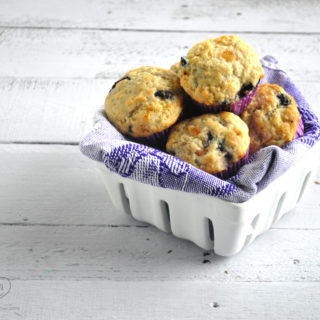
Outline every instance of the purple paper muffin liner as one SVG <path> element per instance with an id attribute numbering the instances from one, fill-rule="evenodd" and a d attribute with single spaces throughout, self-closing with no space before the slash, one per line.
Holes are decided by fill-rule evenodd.
<path id="1" fill-rule="evenodd" d="M 158 132 L 146 137 L 134 137 L 127 135 L 126 136 L 129 140 L 149 146 L 159 149 L 164 150 L 165 144 L 166 144 L 169 133 L 170 128 L 183 119 L 184 119 L 185 114 L 183 109 L 182 111 L 177 119 L 174 124 L 173 124 L 168 128 L 162 131 Z"/>
<path id="2" fill-rule="evenodd" d="M 127 138 L 135 142 L 143 144 L 149 146 L 159 149 L 163 149 L 165 145 L 169 132 L 169 128 L 165 129 L 165 130 L 158 132 L 146 137 L 134 137 L 126 135 L 126 139 Z"/>
<path id="3" fill-rule="evenodd" d="M 304 125 L 301 117 L 300 117 L 297 130 L 295 135 L 294 138 L 295 139 L 300 137 L 304 135 Z"/>
<path id="4" fill-rule="evenodd" d="M 246 108 L 250 103 L 258 87 L 259 83 L 258 83 L 254 90 L 246 96 L 235 102 L 230 104 L 224 105 L 208 105 L 201 103 L 200 103 L 195 100 L 189 95 L 189 104 L 192 104 L 192 107 L 196 109 L 201 113 L 216 113 L 224 111 L 228 111 L 233 113 L 237 115 L 240 115 Z M 190 105 L 189 108 L 190 110 Z"/>
<path id="5" fill-rule="evenodd" d="M 249 148 L 248 148 L 246 153 L 244 157 L 243 157 L 235 163 L 230 167 L 228 168 L 227 169 L 213 175 L 221 179 L 225 180 L 235 175 L 236 175 L 240 168 L 248 162 L 249 156 Z"/>

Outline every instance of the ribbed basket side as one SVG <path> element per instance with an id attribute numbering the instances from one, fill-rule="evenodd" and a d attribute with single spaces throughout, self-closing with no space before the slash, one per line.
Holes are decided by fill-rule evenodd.
<path id="1" fill-rule="evenodd" d="M 124 178 L 115 173 L 110 172 L 102 163 L 98 164 L 103 174 L 103 178 L 111 199 L 116 207 L 122 211 L 132 215 L 137 220 L 149 223 L 166 232 L 171 232 L 177 237 L 189 240 L 205 250 L 213 249 L 217 255 L 230 256 L 235 254 L 254 241 L 256 237 L 267 230 L 287 212 L 293 209 L 301 199 L 306 189 L 316 172 L 318 165 L 320 143 L 317 147 L 312 148 L 309 155 L 300 161 L 262 191 L 245 203 L 238 204 L 232 203 L 216 198 L 156 187 Z"/>

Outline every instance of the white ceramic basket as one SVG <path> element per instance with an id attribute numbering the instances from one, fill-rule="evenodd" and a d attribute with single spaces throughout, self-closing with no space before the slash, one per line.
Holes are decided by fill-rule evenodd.
<path id="1" fill-rule="evenodd" d="M 117 208 L 129 214 L 138 220 L 149 223 L 166 232 L 171 232 L 177 237 L 189 240 L 206 250 L 213 249 L 216 254 L 223 256 L 230 256 L 237 253 L 252 242 L 257 236 L 267 230 L 286 213 L 294 208 L 301 199 L 308 185 L 316 172 L 319 163 L 320 142 L 307 152 L 304 157 L 262 191 L 249 200 L 243 203 L 233 203 L 209 196 L 189 193 L 147 185 L 121 176 L 108 170 L 103 163 L 97 163 L 102 172 L 104 181 L 112 201 Z"/>

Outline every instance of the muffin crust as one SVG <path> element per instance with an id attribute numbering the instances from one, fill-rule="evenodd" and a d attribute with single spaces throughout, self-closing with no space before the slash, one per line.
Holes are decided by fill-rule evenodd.
<path id="1" fill-rule="evenodd" d="M 237 36 L 231 35 L 229 36 L 224 36 L 214 39 L 208 39 L 193 46 L 189 51 L 186 57 L 182 57 L 179 66 L 174 65 L 171 67 L 173 71 L 177 72 L 180 78 L 181 85 L 184 89 L 196 102 L 208 105 L 220 105 L 233 103 L 245 96 L 253 90 L 264 75 L 264 71 L 257 55 L 253 49 Z"/>
<path id="2" fill-rule="evenodd" d="M 125 76 L 116 82 L 111 89 L 105 100 L 105 111 L 108 118 L 116 127 L 122 133 L 134 137 L 147 137 L 153 134 L 165 130 L 174 124 L 177 120 L 183 109 L 183 91 L 179 83 L 179 78 L 171 71 L 154 67 L 142 67 L 129 71 Z"/>
<path id="3" fill-rule="evenodd" d="M 264 147 L 271 145 L 277 145 L 281 147 L 293 140 L 297 130 L 300 116 L 296 103 L 293 97 L 286 92 L 283 88 L 275 84 L 263 84 L 258 87 L 256 94 L 247 108 L 242 114 L 241 117 L 247 124 L 249 128 L 249 133 L 251 140 L 250 149 L 250 153 L 253 153 Z"/>
<path id="4" fill-rule="evenodd" d="M 172 154 L 185 161 L 209 173 L 214 174 L 227 169 L 246 155 L 250 142 L 247 125 L 235 114 L 228 112 L 222 112 L 218 114 L 206 114 L 193 118 L 188 119 L 181 122 L 174 126 L 171 130 L 166 147 L 167 152 Z"/>

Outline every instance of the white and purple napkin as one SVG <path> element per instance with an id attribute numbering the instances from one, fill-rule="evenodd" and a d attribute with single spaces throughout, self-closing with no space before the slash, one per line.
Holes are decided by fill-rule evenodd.
<path id="1" fill-rule="evenodd" d="M 98 116 L 94 129 L 81 141 L 80 148 L 83 154 L 94 160 L 103 162 L 108 169 L 124 177 L 155 186 L 188 192 L 209 195 L 233 202 L 244 202 L 266 187 L 274 180 L 282 174 L 313 146 L 320 138 L 320 125 L 319 120 L 313 112 L 305 99 L 286 73 L 279 67 L 276 59 L 270 56 L 266 56 L 261 61 L 265 71 L 265 76 L 262 82 L 273 83 L 280 85 L 295 98 L 304 124 L 304 135 L 294 140 L 282 148 L 271 146 L 261 149 L 250 157 L 249 162 L 241 168 L 237 174 L 227 180 L 222 180 L 199 169 L 177 158 L 162 151 L 140 144 L 129 141 L 113 127 L 103 115 Z"/>

